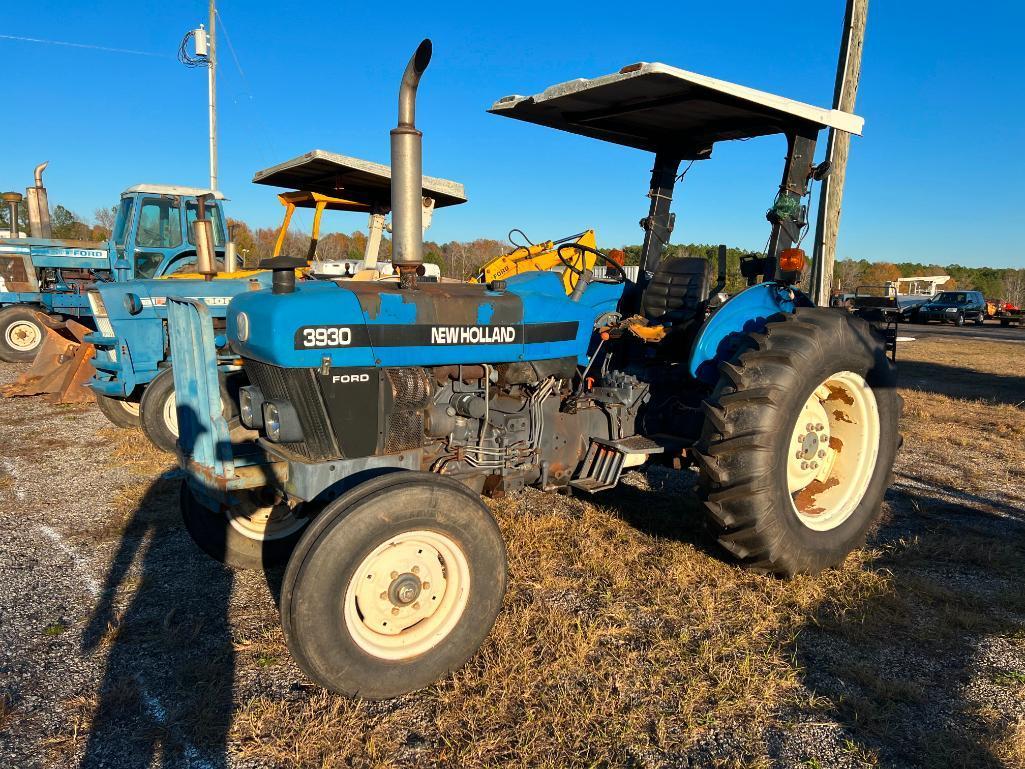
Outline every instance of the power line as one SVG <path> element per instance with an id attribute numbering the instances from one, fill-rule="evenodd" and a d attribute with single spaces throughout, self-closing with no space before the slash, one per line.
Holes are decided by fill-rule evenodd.
<path id="1" fill-rule="evenodd" d="M 88 49 L 160 58 L 173 58 L 169 55 L 151 52 L 109 47 L 91 44 L 52 40 L 21 36 L 4 34 L 0 34 L 0 39 L 60 46 Z"/>

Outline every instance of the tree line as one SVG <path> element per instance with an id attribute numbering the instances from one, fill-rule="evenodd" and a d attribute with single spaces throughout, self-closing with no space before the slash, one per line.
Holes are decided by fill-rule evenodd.
<path id="1" fill-rule="evenodd" d="M 852 293 L 860 287 L 881 286 L 905 277 L 947 275 L 952 279 L 943 288 L 981 291 L 989 300 L 1013 302 L 1021 307 L 1025 301 L 1025 269 L 980 267 L 913 262 L 878 262 L 850 258 L 837 260 L 835 266 L 833 288 L 843 293 Z M 466 278 L 475 275 L 487 261 L 515 248 L 505 240 L 481 238 L 469 241 L 424 242 L 424 261 L 438 265 L 445 277 Z M 118 207 L 96 209 L 92 222 L 88 222 L 58 203 L 50 214 L 55 238 L 102 240 L 110 237 Z M 261 259 L 271 256 L 279 228 L 268 227 L 252 228 L 242 220 L 229 218 L 228 223 L 232 238 L 247 264 L 257 264 Z M 333 232 L 321 236 L 317 245 L 317 257 L 325 261 L 363 259 L 367 236 L 363 231 L 349 233 Z M 717 268 L 717 244 L 670 244 L 666 249 L 666 255 L 700 257 L 708 260 L 714 275 Z M 731 294 L 743 289 L 746 284 L 739 271 L 740 258 L 748 251 L 728 246 L 726 291 Z M 305 256 L 309 251 L 310 235 L 293 226 L 286 235 L 282 253 Z M 623 246 L 625 265 L 639 265 L 641 249 L 640 244 Z M 391 255 L 391 240 L 383 236 L 378 258 L 387 261 Z M 22 206 L 19 215 L 19 230 L 28 232 L 26 207 Z M 0 229 L 8 229 L 8 212 L 0 206 Z"/>

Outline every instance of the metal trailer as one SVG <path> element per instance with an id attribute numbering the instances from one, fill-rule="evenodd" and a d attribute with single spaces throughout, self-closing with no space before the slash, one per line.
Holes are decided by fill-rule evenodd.
<path id="1" fill-rule="evenodd" d="M 898 446 L 896 376 L 882 337 L 868 323 L 841 310 L 816 307 L 796 286 L 805 256 L 793 247 L 806 220 L 805 198 L 810 182 L 828 170 L 813 165 L 816 137 L 824 126 L 860 133 L 861 119 L 658 64 L 639 63 L 603 77 L 567 81 L 533 96 L 509 96 L 493 104 L 492 113 L 655 153 L 639 281 L 629 282 L 606 253 L 600 256 L 614 277 L 581 279 L 569 295 L 556 272 L 532 272 L 483 285 L 419 284 L 421 139 L 414 120 L 416 89 L 431 56 L 430 41 L 424 41 L 406 67 L 399 92 L 399 123 L 392 133 L 394 257 L 401 274 L 399 285 L 334 281 L 296 283 L 291 259 L 275 263 L 271 290 L 240 293 L 229 304 L 225 337 L 252 383 L 239 393 L 239 413 L 250 434 L 232 437 L 219 409 L 216 336 L 205 304 L 183 297 L 168 298 L 183 469 L 181 505 L 186 528 L 204 551 L 235 567 L 261 567 L 287 559 L 280 595 L 282 625 L 291 653 L 314 682 L 349 695 L 382 699 L 425 686 L 463 664 L 482 643 L 500 609 L 506 582 L 506 557 L 500 531 L 477 494 L 501 495 L 532 485 L 551 492 L 596 493 L 616 485 L 625 469 L 653 462 L 696 469 L 699 495 L 724 552 L 751 568 L 786 575 L 833 567 L 861 543 L 879 510 Z M 662 256 L 673 225 L 670 205 L 681 161 L 708 159 L 716 143 L 772 135 L 786 137 L 784 174 L 768 215 L 771 226 L 768 252 L 742 261 L 749 287 L 708 313 L 712 278 L 707 260 Z"/>

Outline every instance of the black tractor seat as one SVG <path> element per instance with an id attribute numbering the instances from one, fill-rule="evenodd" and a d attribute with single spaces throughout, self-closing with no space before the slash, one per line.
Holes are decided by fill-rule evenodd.
<path id="1" fill-rule="evenodd" d="M 644 291 L 641 300 L 641 312 L 652 324 L 671 325 L 675 331 L 696 321 L 703 321 L 709 292 L 710 268 L 708 261 L 700 257 L 670 257 L 662 260 Z"/>

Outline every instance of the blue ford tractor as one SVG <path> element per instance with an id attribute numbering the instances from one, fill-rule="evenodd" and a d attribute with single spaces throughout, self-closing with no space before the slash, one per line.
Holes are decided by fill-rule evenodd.
<path id="1" fill-rule="evenodd" d="M 87 294 L 98 331 L 85 336 L 85 341 L 94 345 L 93 374 L 88 383 L 102 412 L 118 427 L 140 427 L 155 447 L 173 453 L 178 436 L 175 389 L 167 328 L 167 297 L 185 295 L 206 305 L 216 330 L 224 412 L 229 422 L 237 423 L 237 387 L 246 380 L 235 355 L 228 347 L 223 334 L 228 303 L 236 294 L 270 287 L 271 273 L 265 269 L 219 272 L 209 280 L 196 272 L 177 272 L 164 278 L 98 284 Z M 361 213 L 369 215 L 369 230 L 360 270 L 353 278 L 364 280 L 380 279 L 378 253 L 390 208 L 390 169 L 383 165 L 318 149 L 256 173 L 253 182 L 291 189 L 277 196 L 286 211 L 274 248 L 274 256 L 279 256 L 289 225 L 297 208 L 313 210 L 311 243 L 300 273 L 306 279 L 320 279 L 326 274 L 343 274 L 344 265 L 321 260 L 316 253 L 324 211 Z M 461 204 L 467 200 L 461 183 L 426 176 L 423 181 L 425 228 L 435 209 Z M 302 188 L 309 178 L 331 180 L 333 195 L 307 192 Z"/>
<path id="2" fill-rule="evenodd" d="M 208 215 L 213 225 L 214 247 L 223 257 L 225 238 L 221 193 L 181 186 L 137 184 L 122 192 L 111 238 L 106 243 L 53 238 L 45 188 L 42 179 L 45 162 L 35 169 L 35 186 L 27 189 L 30 237 L 19 237 L 17 225 L 22 196 L 17 193 L 3 193 L 10 210 L 11 237 L 0 239 L 0 361 L 33 361 L 54 328 L 81 341 L 80 336 L 94 326 L 87 291 L 96 284 L 158 277 L 194 267 L 197 259 L 191 223 L 198 217 L 201 204 L 197 197 L 206 196 Z"/>
<path id="3" fill-rule="evenodd" d="M 656 63 L 634 64 L 607 76 L 563 82 L 533 96 L 509 96 L 493 104 L 491 113 L 651 152 L 654 157 L 639 279 L 630 283 L 614 260 L 595 250 L 610 278 L 582 272 L 570 295 L 556 272 L 533 272 L 482 285 L 418 282 L 421 259 L 421 135 L 414 123 L 416 90 L 432 53 L 424 40 L 404 71 L 399 94 L 399 123 L 391 132 L 393 259 L 401 275 L 398 284 L 295 281 L 296 258 L 276 258 L 271 288 L 237 295 L 228 307 L 226 337 L 251 383 L 240 391 L 239 413 L 250 434 L 233 440 L 220 413 L 214 332 L 206 305 L 186 298 L 168 299 L 183 467 L 182 510 L 187 529 L 201 549 L 235 567 L 261 567 L 285 558 L 280 614 L 290 652 L 314 682 L 348 695 L 382 699 L 425 686 L 462 665 L 484 641 L 501 606 L 507 578 L 504 540 L 480 495 L 508 493 L 529 485 L 551 492 L 598 492 L 616 485 L 625 469 L 653 462 L 695 467 L 699 494 L 725 552 L 752 569 L 779 574 L 813 573 L 836 565 L 862 543 L 880 508 L 898 445 L 896 375 L 883 338 L 862 319 L 814 305 L 796 286 L 804 257 L 794 246 L 804 226 L 809 183 L 828 169 L 812 165 L 817 136 L 824 126 L 858 134 L 863 120 L 853 115 L 818 108 Z M 670 204 L 681 161 L 706 160 L 717 142 L 782 134 L 788 146 L 781 184 L 768 213 L 771 231 L 767 253 L 751 255 L 742 264 L 751 286 L 712 311 L 708 304 L 715 292 L 706 260 L 664 255 L 673 223 Z"/>

